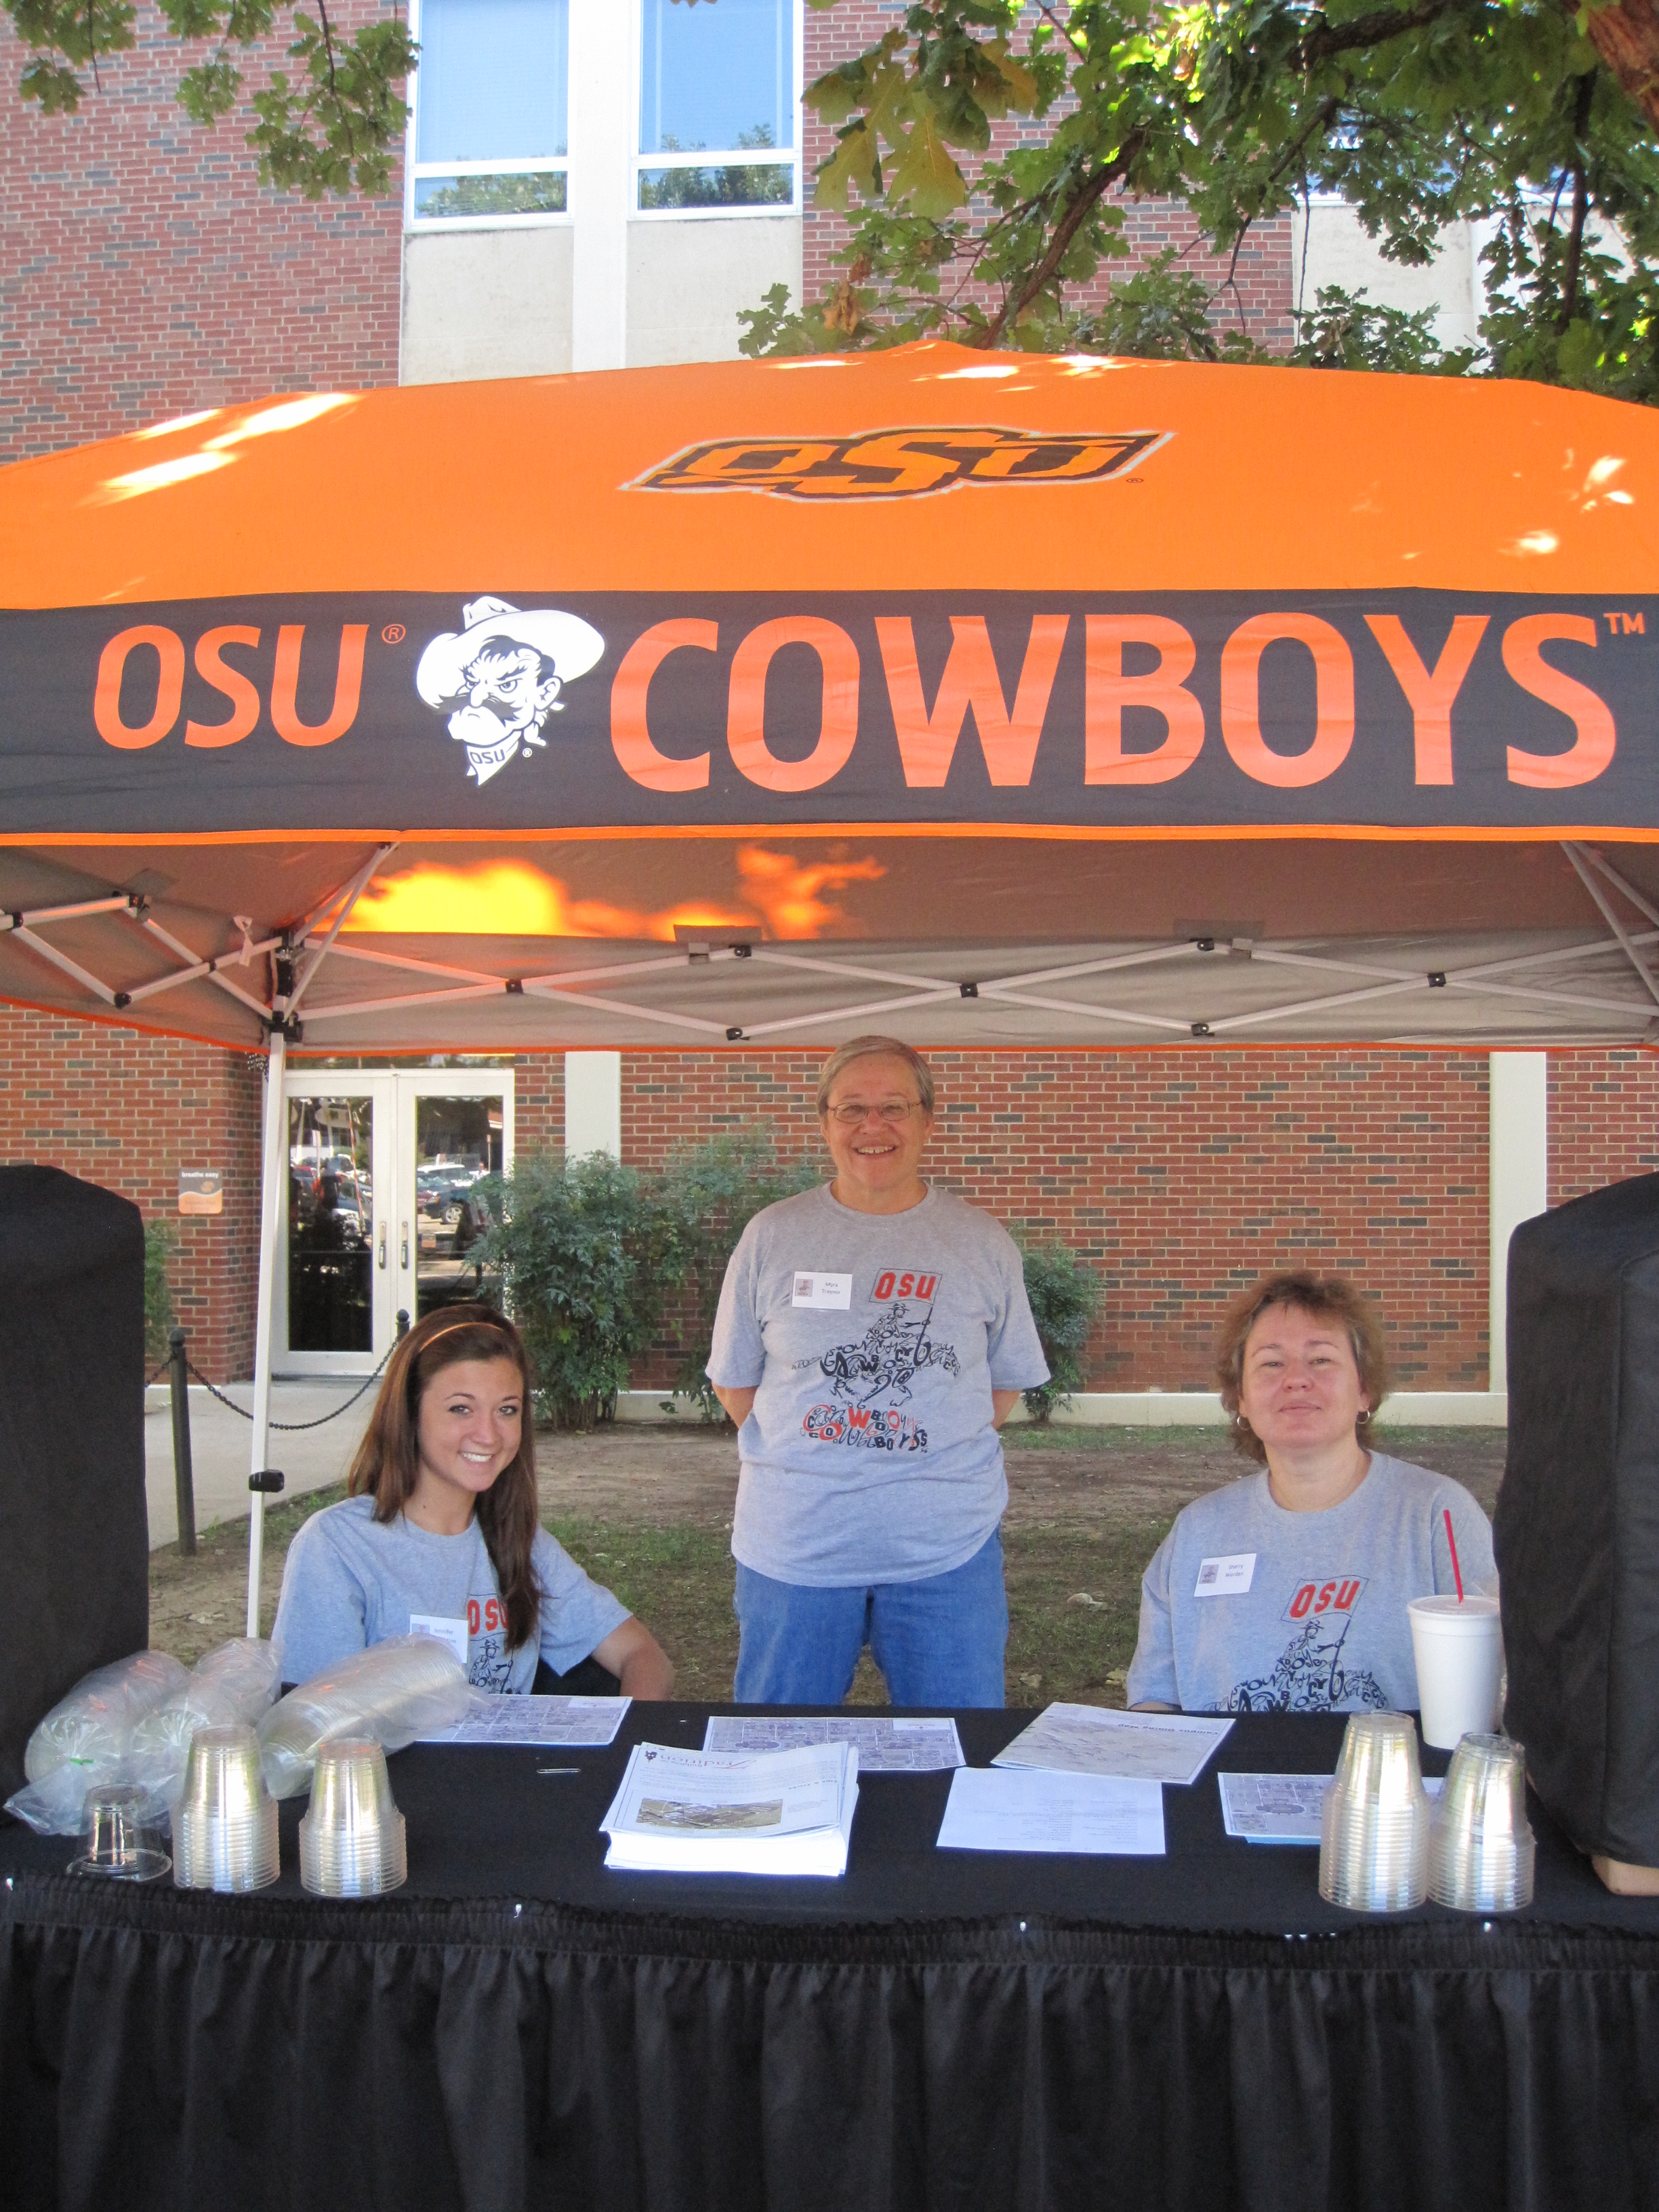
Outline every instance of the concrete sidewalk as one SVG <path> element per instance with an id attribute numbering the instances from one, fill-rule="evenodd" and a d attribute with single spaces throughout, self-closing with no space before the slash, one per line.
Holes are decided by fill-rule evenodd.
<path id="1" fill-rule="evenodd" d="M 198 1532 L 218 1522 L 247 1517 L 250 1510 L 251 1421 L 229 1410 L 194 1383 L 189 1390 L 195 1519 Z M 345 1412 L 319 1427 L 287 1434 L 272 1427 L 264 1464 L 285 1472 L 287 1498 L 343 1481 L 378 1394 L 378 1382 Z M 165 1385 L 154 1385 L 146 1393 L 145 1437 L 147 1499 L 150 1548 L 176 1541 L 177 1524 L 170 1393 Z M 271 1422 L 307 1423 L 343 1407 L 359 1386 L 356 1382 L 307 1380 L 272 1382 L 270 1409 Z M 252 1383 L 225 1386 L 225 1396 L 252 1410 Z"/>

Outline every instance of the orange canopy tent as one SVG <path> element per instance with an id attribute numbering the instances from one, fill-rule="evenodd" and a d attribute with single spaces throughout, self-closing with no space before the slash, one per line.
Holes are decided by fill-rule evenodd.
<path id="1" fill-rule="evenodd" d="M 834 1036 L 872 998 L 921 1041 L 1102 1042 L 1379 1036 L 1487 1041 L 1643 1036 L 1656 1008 L 1641 943 L 1659 879 L 1655 656 L 1659 654 L 1659 423 L 1650 412 L 1532 386 L 998 356 L 931 345 L 878 356 L 314 396 L 204 414 L 0 474 L 0 994 L 254 1045 L 275 1014 L 321 1051 Z"/>
<path id="2" fill-rule="evenodd" d="M 781 1040 L 823 1044 L 878 1023 L 922 1043 L 1126 1043 L 1372 1038 L 1492 1043 L 1646 1038 L 1659 1011 L 1659 420 L 1650 411 L 1527 385 L 981 354 L 927 344 L 884 355 L 307 396 L 203 413 L 0 474 L 0 997 L 286 1054 Z M 254 1459 L 261 1464 L 282 1132 L 269 1111 Z"/>

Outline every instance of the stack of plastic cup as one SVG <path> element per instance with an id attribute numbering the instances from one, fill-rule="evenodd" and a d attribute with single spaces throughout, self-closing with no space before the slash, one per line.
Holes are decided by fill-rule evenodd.
<path id="1" fill-rule="evenodd" d="M 301 1881 L 307 1891 L 332 1898 L 377 1895 L 401 1886 L 407 1875 L 405 1821 L 392 1797 L 384 1749 L 376 1742 L 361 1739 L 325 1740 L 317 1749 L 309 1808 L 299 1828 Z"/>
<path id="2" fill-rule="evenodd" d="M 69 1871 L 141 1882 L 158 1878 L 171 1869 L 172 1858 L 161 1846 L 161 1835 L 147 1792 L 137 1785 L 123 1784 L 93 1789 L 86 1796 L 82 1816 L 81 1854 L 70 1863 Z"/>
<path id="3" fill-rule="evenodd" d="M 1525 1761 L 1523 1747 L 1502 1735 L 1464 1735 L 1454 1753 L 1432 1821 L 1430 1894 L 1439 1903 L 1464 1911 L 1497 1912 L 1518 1909 L 1532 1901 L 1536 1846 L 1525 1813 Z"/>
<path id="4" fill-rule="evenodd" d="M 262 1777 L 258 1741 L 252 1726 L 199 1728 L 192 1737 L 186 1763 L 182 1796 L 173 1816 L 174 1882 L 179 1887 L 233 1892 L 253 1891 L 276 1881 L 279 1869 L 277 1810 Z"/>
<path id="5" fill-rule="evenodd" d="M 1356 1911 L 1388 1912 L 1422 1905 L 1427 1894 L 1431 1814 L 1420 1771 L 1416 1728 L 1410 1717 L 1395 1713 L 1364 1713 L 1350 1718 L 1334 1778 L 1323 1802 L 1318 1887 L 1326 1901 Z"/>

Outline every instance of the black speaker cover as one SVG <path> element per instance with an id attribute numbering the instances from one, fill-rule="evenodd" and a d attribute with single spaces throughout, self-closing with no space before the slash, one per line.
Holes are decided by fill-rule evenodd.
<path id="1" fill-rule="evenodd" d="M 1659 1174 L 1612 1185 L 1520 1225 L 1510 1240 L 1508 1275 L 1509 1446 L 1494 1526 L 1509 1680 L 1504 1724 L 1526 1747 L 1532 1779 L 1552 1814 L 1582 1848 L 1629 1863 L 1659 1867 Z"/>
<path id="2" fill-rule="evenodd" d="M 0 1799 L 22 1784 L 24 1746 L 37 1721 L 89 1669 L 143 1648 L 148 1639 L 148 1542 L 143 1440 L 143 1242 L 141 1213 L 132 1203 L 49 1166 L 0 1167 Z"/>

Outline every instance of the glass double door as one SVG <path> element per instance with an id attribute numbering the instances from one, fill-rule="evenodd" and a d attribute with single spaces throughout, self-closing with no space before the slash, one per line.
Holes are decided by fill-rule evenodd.
<path id="1" fill-rule="evenodd" d="M 399 1311 L 415 1322 L 439 1305 L 495 1293 L 477 1250 L 488 1222 L 478 1183 L 512 1165 L 513 1097 L 511 1075 L 423 1071 L 290 1075 L 285 1082 L 289 1177 L 276 1274 L 275 1370 L 285 1374 L 368 1374 L 394 1341 Z"/>

